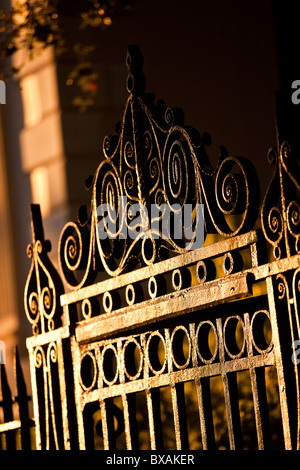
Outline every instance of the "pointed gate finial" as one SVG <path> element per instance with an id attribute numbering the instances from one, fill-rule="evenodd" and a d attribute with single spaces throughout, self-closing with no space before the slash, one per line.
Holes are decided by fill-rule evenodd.
<path id="1" fill-rule="evenodd" d="M 126 64 L 129 72 L 127 78 L 126 86 L 129 93 L 140 95 L 144 94 L 146 86 L 146 80 L 142 70 L 143 64 L 143 57 L 141 53 L 140 49 L 138 45 L 128 45 L 127 51 Z"/>
<path id="2" fill-rule="evenodd" d="M 32 263 L 25 286 L 24 297 L 24 306 L 27 317 L 31 324 L 35 335 L 41 333 L 52 330 L 60 323 L 60 317 L 62 313 L 62 309 L 59 302 L 59 297 L 64 291 L 62 282 L 56 270 L 49 259 L 47 254 L 51 249 L 51 245 L 49 241 L 44 239 L 44 234 L 42 220 L 39 205 L 31 204 L 31 221 L 33 242 L 27 247 L 27 256 L 32 259 Z"/>

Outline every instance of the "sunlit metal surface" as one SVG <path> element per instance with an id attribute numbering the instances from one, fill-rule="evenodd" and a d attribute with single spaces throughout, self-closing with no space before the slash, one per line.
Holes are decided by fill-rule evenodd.
<path id="1" fill-rule="evenodd" d="M 278 143 L 278 153 L 269 152 L 269 161 L 274 155 L 275 173 L 263 201 L 261 212 L 262 230 L 257 227 L 259 200 L 258 182 L 253 166 L 247 159 L 232 157 L 221 147 L 217 169 L 211 168 L 205 149 L 207 138 L 184 126 L 182 111 L 169 108 L 146 93 L 141 54 L 136 47 L 129 47 L 127 58 L 129 97 L 115 135 L 105 139 L 103 146 L 104 159 L 87 185 L 92 192 L 90 209 L 80 208 L 77 223 L 70 222 L 63 229 L 58 247 L 62 281 L 48 259 L 49 244 L 45 240 L 38 206 L 32 206 L 33 242 L 27 250 L 32 262 L 25 290 L 25 312 L 33 328 L 33 336 L 27 339 L 30 360 L 36 444 L 37 449 L 156 449 L 281 448 L 299 448 L 300 404 L 298 358 L 292 343 L 299 338 L 298 306 L 300 281 L 298 170 L 287 143 Z M 204 204 L 205 245 L 192 251 L 170 234 L 168 240 L 159 231 L 154 238 L 150 220 L 138 219 L 141 236 L 122 238 L 119 225 L 131 230 L 127 214 L 119 207 L 115 215 L 121 213 L 113 238 L 100 239 L 97 232 L 99 203 L 115 205 L 125 196 L 129 206 L 137 202 L 147 208 L 165 203 L 172 211 L 175 205 Z"/>

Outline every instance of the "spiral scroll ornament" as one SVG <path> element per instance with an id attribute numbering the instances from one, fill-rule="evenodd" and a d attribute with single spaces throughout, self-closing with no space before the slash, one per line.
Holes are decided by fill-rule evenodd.
<path id="1" fill-rule="evenodd" d="M 273 254 L 276 259 L 286 256 L 289 256 L 300 252 L 300 207 L 298 202 L 300 195 L 300 174 L 293 155 L 290 146 L 287 142 L 283 142 L 279 149 L 270 149 L 267 156 L 269 163 L 275 166 L 273 176 L 263 202 L 261 217 L 262 226 L 266 239 L 273 247 Z"/>
<path id="2" fill-rule="evenodd" d="M 259 187 L 256 173 L 252 164 L 247 158 L 227 156 L 220 163 L 216 174 L 215 183 L 215 192 L 217 207 L 215 211 L 216 217 L 212 216 L 217 232 L 224 236 L 234 236 L 239 233 L 243 233 L 251 229 L 258 213 L 259 193 Z"/>
<path id="3" fill-rule="evenodd" d="M 183 110 L 167 107 L 160 99 L 155 103 L 153 95 L 145 94 L 145 80 L 142 70 L 143 59 L 138 48 L 131 45 L 128 51 L 126 63 L 128 69 L 127 90 L 129 94 L 121 121 L 117 126 L 115 135 L 105 137 L 103 144 L 103 160 L 97 169 L 93 179 L 90 217 L 83 223 L 66 225 L 60 239 L 60 264 L 65 281 L 72 290 L 88 284 L 93 273 L 96 277 L 97 266 L 111 276 L 116 276 L 126 270 L 154 263 L 167 257 L 201 247 L 207 232 L 217 233 L 225 237 L 231 237 L 250 230 L 255 223 L 258 211 L 258 184 L 256 174 L 250 162 L 243 158 L 230 157 L 221 146 L 219 163 L 216 169 L 211 168 L 206 149 L 210 139 L 184 124 Z M 198 236 L 200 227 L 204 235 Z"/>
<path id="4" fill-rule="evenodd" d="M 65 281 L 69 288 L 79 287 L 85 283 L 89 274 L 89 266 L 91 263 L 91 254 L 90 245 L 93 241 L 90 237 L 90 233 L 88 227 L 79 225 L 72 222 L 69 222 L 64 228 L 60 236 L 59 243 L 59 265 Z"/>
<path id="5" fill-rule="evenodd" d="M 187 202 L 189 183 L 188 175 L 187 156 L 186 157 L 184 146 L 182 142 L 175 139 L 165 153 L 165 158 L 163 162 L 164 174 L 165 192 L 170 206 L 179 202 L 180 201 L 182 206 Z"/>
<path id="6" fill-rule="evenodd" d="M 287 208 L 287 224 L 289 233 L 293 236 L 295 240 L 294 249 L 296 253 L 300 253 L 300 206 L 298 202 L 294 200 L 289 203 L 289 204 Z"/>
<path id="7" fill-rule="evenodd" d="M 43 255 L 43 247 L 41 242 L 38 241 L 28 247 L 28 254 L 32 259 L 32 264 L 25 288 L 25 311 L 28 319 L 32 325 L 34 334 L 37 334 L 46 329 L 50 330 L 54 329 L 54 317 L 56 310 L 57 297 L 53 282 L 48 270 L 40 257 Z M 48 284 L 43 287 L 41 286 L 45 283 Z"/>
<path id="8" fill-rule="evenodd" d="M 29 321 L 32 325 L 34 335 L 52 330 L 60 324 L 60 318 L 62 311 L 59 302 L 59 297 L 63 292 L 63 287 L 57 272 L 48 258 L 47 254 L 50 250 L 50 246 L 48 242 L 44 240 L 40 209 L 38 205 L 31 205 L 31 211 L 32 221 L 33 243 L 28 246 L 27 254 L 31 261 L 31 265 L 25 286 L 24 297 L 24 306 L 26 315 Z"/>

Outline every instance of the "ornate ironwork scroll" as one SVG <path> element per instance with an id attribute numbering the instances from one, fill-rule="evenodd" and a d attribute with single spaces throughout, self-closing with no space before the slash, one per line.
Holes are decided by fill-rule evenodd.
<path id="1" fill-rule="evenodd" d="M 290 146 L 287 142 L 283 142 L 278 149 L 271 148 L 268 153 L 268 159 L 270 163 L 275 165 L 274 173 L 267 192 L 264 198 L 261 214 L 262 229 L 267 240 L 273 247 L 273 254 L 276 259 L 287 257 L 300 252 L 300 208 L 299 204 L 300 180 L 300 172 L 295 157 L 292 153 Z"/>
<path id="2" fill-rule="evenodd" d="M 80 209 L 77 223 L 69 222 L 62 231 L 59 244 L 59 261 L 65 283 L 71 290 L 63 295 L 62 283 L 47 257 L 50 245 L 45 241 L 38 207 L 32 206 L 33 243 L 27 250 L 32 262 L 25 290 L 25 309 L 35 335 L 27 340 L 30 361 L 37 448 L 57 449 L 72 448 L 136 449 L 140 448 L 213 449 L 224 446 L 229 449 L 284 447 L 288 449 L 300 448 L 300 362 L 297 348 L 300 332 L 299 307 L 300 278 L 299 169 L 288 144 L 284 142 L 278 151 L 270 151 L 267 158 L 275 164 L 275 171 L 263 203 L 261 215 L 262 230 L 252 230 L 256 221 L 259 199 L 257 178 L 251 163 L 246 159 L 229 156 L 222 146 L 217 169 L 212 169 L 207 156 L 207 137 L 184 125 L 183 114 L 146 94 L 141 55 L 137 48 L 130 46 L 127 57 L 127 89 L 129 94 L 122 119 L 114 135 L 104 139 L 103 150 L 104 158 L 87 184 L 92 193 L 90 210 Z M 218 233 L 218 240 L 194 250 L 198 225 L 204 222 L 205 234 Z M 224 437 L 218 434 L 215 416 L 218 406 L 215 399 L 216 387 L 222 403 Z M 266 241 L 272 245 L 275 259 L 266 260 Z M 182 221 L 187 205 L 190 210 L 189 217 Z M 242 402 L 247 405 L 242 413 Z"/>
<path id="3" fill-rule="evenodd" d="M 184 125 L 182 110 L 167 108 L 160 99 L 155 104 L 153 95 L 145 94 L 145 78 L 142 72 L 143 59 L 138 48 L 131 45 L 128 50 L 127 61 L 128 72 L 127 87 L 129 94 L 122 120 L 115 135 L 105 138 L 103 144 L 104 160 L 100 163 L 91 185 L 92 195 L 90 213 L 80 210 L 78 223 L 67 223 L 61 235 L 59 252 L 61 269 L 69 288 L 79 288 L 90 283 L 98 270 L 104 270 L 111 276 L 116 276 L 125 270 L 131 270 L 138 266 L 150 265 L 175 253 L 182 253 L 192 248 L 200 224 L 205 224 L 205 233 L 215 232 L 225 237 L 231 237 L 250 230 L 256 220 L 259 202 L 257 177 L 251 163 L 246 159 L 229 156 L 226 150 L 221 146 L 218 167 L 214 170 L 210 165 L 206 151 L 207 137 Z M 182 221 L 183 208 L 189 208 L 191 216 Z M 106 208 L 105 214 L 99 212 L 99 207 Z M 199 215 L 200 204 L 205 213 Z"/>
<path id="4" fill-rule="evenodd" d="M 50 261 L 47 254 L 51 249 L 51 245 L 49 241 L 44 239 L 43 227 L 39 205 L 31 205 L 31 211 L 33 243 L 28 246 L 27 253 L 28 257 L 32 259 L 32 263 L 26 283 L 24 294 L 24 305 L 26 314 L 28 319 L 32 325 L 33 332 L 35 335 L 53 330 L 60 325 L 60 318 L 62 311 L 59 301 L 59 297 L 64 292 L 62 283 L 54 267 Z"/>

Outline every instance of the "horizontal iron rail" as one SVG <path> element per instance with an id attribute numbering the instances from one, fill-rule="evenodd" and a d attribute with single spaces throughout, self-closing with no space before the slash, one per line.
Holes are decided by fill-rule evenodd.
<path id="1" fill-rule="evenodd" d="M 211 305 L 238 299 L 239 297 L 251 296 L 251 285 L 249 285 L 249 276 L 252 276 L 252 282 L 258 282 L 280 273 L 295 269 L 300 266 L 300 255 L 293 256 L 257 266 L 252 267 L 242 272 L 230 275 L 199 285 L 178 291 L 153 299 L 145 301 L 88 319 L 77 323 L 75 329 L 75 334 L 77 342 L 87 342 L 111 336 L 126 330 L 130 330 L 152 322 L 175 316 Z M 39 345 L 47 344 L 60 338 L 66 338 L 70 336 L 69 324 L 53 331 L 27 338 L 26 342 L 28 349 Z M 65 303 L 67 299 L 71 304 L 99 294 L 107 290 L 101 285 L 108 282 L 116 279 L 110 279 L 99 283 L 61 296 Z M 143 270 L 139 270 L 134 272 L 119 276 L 127 280 L 128 285 L 133 279 L 125 277 Z M 185 255 L 189 255 L 188 263 L 195 259 L 192 252 Z M 255 232 L 252 232 L 251 241 L 256 241 Z M 222 241 L 222 251 L 219 244 L 221 254 L 226 246 Z M 245 237 L 245 247 L 249 242 L 249 238 Z M 173 264 L 171 269 L 175 269 L 177 265 Z M 173 259 L 180 258 L 182 263 L 182 255 Z M 148 268 L 143 268 L 149 274 Z M 214 249 L 213 254 L 217 256 Z M 156 272 L 163 274 L 160 270 Z M 64 306 L 68 308 L 66 302 Z"/>
<path id="2" fill-rule="evenodd" d="M 34 420 L 30 419 L 26 420 L 16 420 L 5 423 L 1 423 L 0 426 L 0 434 L 14 430 L 16 430 L 20 429 L 25 426 L 33 427 L 36 425 L 35 424 Z"/>
<path id="3" fill-rule="evenodd" d="M 105 292 L 120 288 L 132 283 L 141 281 L 153 276 L 161 274 L 183 266 L 187 266 L 201 260 L 219 256 L 229 251 L 245 248 L 258 241 L 258 231 L 252 231 L 234 238 L 220 241 L 210 245 L 204 246 L 196 250 L 190 251 L 166 260 L 158 262 L 148 266 L 117 276 L 71 292 L 61 295 L 61 305 L 64 306 L 76 302 L 81 301 L 89 297 L 99 295 Z"/>
<path id="4" fill-rule="evenodd" d="M 275 364 L 274 352 L 273 350 L 268 353 L 255 356 L 245 357 L 227 361 L 223 363 L 219 362 L 214 364 L 202 365 L 172 372 L 167 372 L 157 376 L 148 377 L 100 388 L 84 393 L 82 393 L 83 405 L 83 409 L 86 403 L 94 402 L 100 399 L 105 399 L 120 396 L 124 394 L 136 393 L 143 390 L 158 388 L 179 383 L 191 381 L 197 379 L 217 376 L 227 374 L 233 372 L 239 372 L 253 368 L 266 367 L 271 366 Z"/>
<path id="5" fill-rule="evenodd" d="M 239 273 L 225 279 L 213 281 L 203 285 L 198 285 L 162 296 L 155 299 L 148 300 L 129 307 L 122 308 L 113 312 L 79 323 L 76 328 L 76 338 L 78 342 L 91 341 L 95 339 L 101 338 L 127 330 L 149 324 L 154 321 L 158 321 L 177 316 L 207 307 L 226 302 L 251 295 L 251 287 L 249 284 L 249 279 L 247 273 Z"/>
<path id="6" fill-rule="evenodd" d="M 257 282 L 265 279 L 269 276 L 272 276 L 289 270 L 296 269 L 300 264 L 300 255 L 294 255 L 293 257 L 287 258 L 262 265 L 253 267 L 240 273 L 233 274 L 206 283 L 202 285 L 197 285 L 183 290 L 159 297 L 155 299 L 142 302 L 133 306 L 128 306 L 110 313 L 103 314 L 90 320 L 85 320 L 77 324 L 76 331 L 76 338 L 78 342 L 90 341 L 108 336 L 148 324 L 154 320 L 156 321 L 180 315 L 184 313 L 202 309 L 213 305 L 228 301 L 251 296 L 251 286 L 248 279 L 252 276 L 252 281 Z"/>

